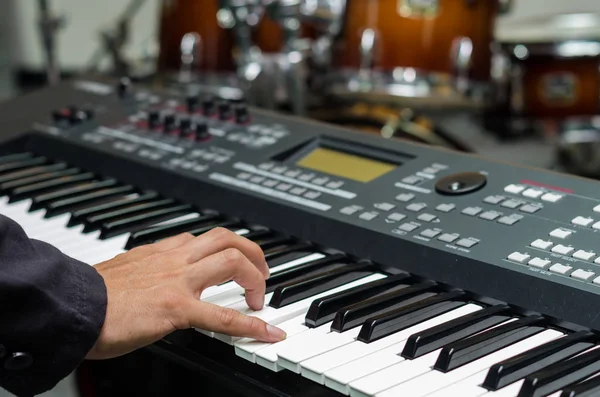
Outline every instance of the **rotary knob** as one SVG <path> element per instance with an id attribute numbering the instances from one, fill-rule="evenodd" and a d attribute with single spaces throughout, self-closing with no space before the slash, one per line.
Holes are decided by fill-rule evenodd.
<path id="1" fill-rule="evenodd" d="M 177 125 L 176 124 L 176 116 L 173 114 L 169 114 L 164 117 L 164 119 L 163 124 L 165 133 L 166 132 L 170 132 L 176 129 Z"/>
<path id="2" fill-rule="evenodd" d="M 245 124 L 249 122 L 250 120 L 250 114 L 248 109 L 246 105 L 244 104 L 240 104 L 235 107 L 235 117 L 236 123 L 241 124 Z"/>
<path id="3" fill-rule="evenodd" d="M 221 101 L 223 102 L 220 102 L 218 107 L 219 111 L 219 116 L 220 120 L 228 120 L 232 118 L 233 116 L 233 111 L 232 107 L 230 103 L 226 101 Z"/>
<path id="4" fill-rule="evenodd" d="M 160 117 L 160 113 L 159 111 L 153 110 L 148 113 L 148 128 L 151 129 L 155 129 L 159 127 L 160 127 L 161 122 Z"/>
<path id="5" fill-rule="evenodd" d="M 217 110 L 216 103 L 214 99 L 215 98 L 209 97 L 203 101 L 203 112 L 205 116 L 209 117 L 215 115 Z"/>
<path id="6" fill-rule="evenodd" d="M 189 113 L 193 113 L 197 111 L 199 107 L 199 99 L 197 96 L 191 95 L 186 98 L 187 109 Z"/>

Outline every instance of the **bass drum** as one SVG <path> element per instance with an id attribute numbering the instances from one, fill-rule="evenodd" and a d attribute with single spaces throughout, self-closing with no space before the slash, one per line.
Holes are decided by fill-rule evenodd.
<path id="1" fill-rule="evenodd" d="M 340 104 L 333 106 L 325 106 L 318 109 L 313 109 L 309 117 L 325 122 L 357 130 L 362 132 L 379 136 L 386 139 L 399 139 L 466 152 L 472 152 L 471 147 L 437 125 L 426 116 L 416 113 L 411 109 L 385 105 L 363 102 L 352 104 Z"/>
<path id="2" fill-rule="evenodd" d="M 485 95 L 489 88 L 495 22 L 499 14 L 510 9 L 510 2 L 494 0 L 348 0 L 342 33 L 335 47 L 331 75 L 326 81 L 330 94 L 373 99 L 377 101 L 390 101 L 421 105 L 479 106 L 478 101 L 468 99 L 479 94 Z"/>

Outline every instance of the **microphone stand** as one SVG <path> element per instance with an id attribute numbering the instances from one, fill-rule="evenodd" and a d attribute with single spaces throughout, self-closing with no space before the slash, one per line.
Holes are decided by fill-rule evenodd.
<path id="1" fill-rule="evenodd" d="M 38 0 L 38 3 L 40 12 L 39 27 L 42 38 L 42 42 L 44 49 L 46 60 L 46 71 L 48 84 L 53 85 L 57 84 L 60 80 L 60 71 L 58 65 L 56 54 L 56 35 L 59 29 L 64 26 L 64 18 L 51 13 L 48 0 Z"/>

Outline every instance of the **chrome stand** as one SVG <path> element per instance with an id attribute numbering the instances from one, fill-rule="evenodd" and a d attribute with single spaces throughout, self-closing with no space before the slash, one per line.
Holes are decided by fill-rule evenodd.
<path id="1" fill-rule="evenodd" d="M 59 70 L 56 54 L 56 37 L 57 33 L 65 24 L 65 20 L 63 16 L 58 16 L 52 14 L 48 0 L 39 0 L 38 2 L 40 14 L 39 26 L 46 59 L 47 69 L 47 78 L 48 84 L 52 85 L 57 84 L 60 80 L 60 68 Z"/>

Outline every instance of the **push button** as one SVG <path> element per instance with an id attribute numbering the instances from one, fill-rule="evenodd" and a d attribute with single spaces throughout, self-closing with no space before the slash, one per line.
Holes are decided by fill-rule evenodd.
<path id="1" fill-rule="evenodd" d="M 348 206 L 341 209 L 340 212 L 345 215 L 353 215 L 362 210 L 364 208 L 360 206 L 352 205 L 354 206 Z"/>
<path id="2" fill-rule="evenodd" d="M 530 189 L 525 190 L 522 194 L 523 194 L 523 196 L 530 198 L 537 198 L 544 194 L 544 192 L 540 190 L 530 188 Z"/>
<path id="3" fill-rule="evenodd" d="M 412 175 L 413 176 L 409 176 L 402 179 L 402 182 L 408 184 L 413 185 L 418 183 L 422 181 L 422 178 Z"/>
<path id="4" fill-rule="evenodd" d="M 438 238 L 438 240 L 448 243 L 452 243 L 453 242 L 459 238 L 459 235 L 457 234 L 453 234 L 445 233 Z"/>
<path id="5" fill-rule="evenodd" d="M 587 281 L 592 278 L 595 274 L 593 272 L 582 270 L 584 269 L 576 269 L 571 275 L 571 277 L 584 281 Z"/>
<path id="6" fill-rule="evenodd" d="M 575 258 L 587 261 L 589 261 L 596 256 L 595 253 L 582 250 L 579 250 L 572 254 L 572 256 Z"/>
<path id="7" fill-rule="evenodd" d="M 571 235 L 572 233 L 571 231 L 559 228 L 550 232 L 550 236 L 562 239 L 565 239 Z"/>
<path id="8" fill-rule="evenodd" d="M 521 193 L 525 188 L 525 187 L 521 185 L 512 184 L 505 187 L 504 191 L 508 193 L 517 194 Z"/>
<path id="9" fill-rule="evenodd" d="M 379 214 L 376 212 L 364 212 L 358 217 L 363 220 L 370 221 L 378 217 Z"/>
<path id="10" fill-rule="evenodd" d="M 427 213 L 422 213 L 424 214 L 419 215 L 417 219 L 426 222 L 431 222 L 437 219 L 437 218 L 435 215 Z"/>
<path id="11" fill-rule="evenodd" d="M 501 216 L 501 214 L 497 212 L 493 211 L 489 211 L 482 213 L 479 217 L 482 219 L 491 221 L 495 220 Z"/>
<path id="12" fill-rule="evenodd" d="M 528 254 L 525 254 L 517 252 L 513 252 L 513 253 L 509 255 L 507 259 L 511 261 L 519 263 L 524 264 L 531 258 Z"/>
<path id="13" fill-rule="evenodd" d="M 420 233 L 424 237 L 430 238 L 433 238 L 440 234 L 441 233 L 439 230 L 431 229 L 427 229 Z"/>
<path id="14" fill-rule="evenodd" d="M 538 205 L 527 204 L 520 208 L 520 211 L 527 213 L 535 213 L 541 209 L 542 207 Z"/>
<path id="15" fill-rule="evenodd" d="M 533 247 L 545 250 L 549 249 L 553 244 L 551 241 L 547 241 L 540 239 L 538 239 L 536 240 L 530 244 Z"/>
<path id="16" fill-rule="evenodd" d="M 437 212 L 438 211 L 448 213 L 455 209 L 457 207 L 453 204 L 441 204 L 436 207 Z"/>
<path id="17" fill-rule="evenodd" d="M 544 201 L 552 202 L 556 202 L 560 200 L 563 196 L 559 194 L 551 193 L 546 193 L 540 198 Z"/>
<path id="18" fill-rule="evenodd" d="M 402 202 L 408 202 L 414 199 L 415 195 L 410 193 L 403 193 L 396 196 L 396 200 Z"/>
<path id="19" fill-rule="evenodd" d="M 463 238 L 456 243 L 456 245 L 467 248 L 470 248 L 478 244 L 478 241 L 473 239 L 465 238 Z"/>
<path id="20" fill-rule="evenodd" d="M 417 224 L 411 223 L 405 223 L 400 226 L 399 229 L 406 232 L 411 232 L 415 230 L 419 227 Z"/>
<path id="21" fill-rule="evenodd" d="M 591 218 L 588 218 L 580 216 L 578 216 L 572 220 L 571 223 L 577 225 L 586 227 L 592 224 L 595 221 Z"/>
<path id="22" fill-rule="evenodd" d="M 566 246 L 559 244 L 552 248 L 552 252 L 564 255 L 567 255 L 571 253 L 574 249 L 574 248 Z"/>
<path id="23" fill-rule="evenodd" d="M 491 204 L 498 204 L 504 200 L 505 200 L 505 197 L 503 196 L 495 195 L 494 195 L 486 197 L 483 201 L 486 203 Z"/>
<path id="24" fill-rule="evenodd" d="M 557 263 L 550 267 L 550 271 L 554 272 L 555 273 L 565 275 L 569 273 L 572 269 L 572 267 Z"/>
<path id="25" fill-rule="evenodd" d="M 539 268 L 544 269 L 549 266 L 551 262 L 548 260 L 535 257 L 528 262 L 529 265 Z"/>
<path id="26" fill-rule="evenodd" d="M 396 222 L 404 220 L 406 217 L 406 215 L 399 213 L 396 212 L 389 215 L 388 215 L 387 219 L 388 219 L 391 221 Z"/>
<path id="27" fill-rule="evenodd" d="M 412 203 L 414 204 L 410 204 L 405 208 L 409 211 L 414 212 L 419 212 L 427 207 L 426 204 L 422 203 Z"/>
<path id="28" fill-rule="evenodd" d="M 4 368 L 8 370 L 23 370 L 30 367 L 33 363 L 33 357 L 28 353 L 18 352 L 14 353 L 4 360 Z"/>
<path id="29" fill-rule="evenodd" d="M 471 216 L 475 216 L 481 212 L 482 212 L 482 208 L 478 207 L 468 207 L 461 211 L 462 215 L 463 214 Z"/>
<path id="30" fill-rule="evenodd" d="M 521 205 L 523 202 L 516 200 L 510 199 L 512 200 L 507 200 L 502 203 L 501 205 L 506 208 L 514 209 Z"/>
<path id="31" fill-rule="evenodd" d="M 513 215 L 506 216 L 502 217 L 498 220 L 498 223 L 511 226 L 520 221 L 523 217 L 520 215 L 513 214 Z"/>

